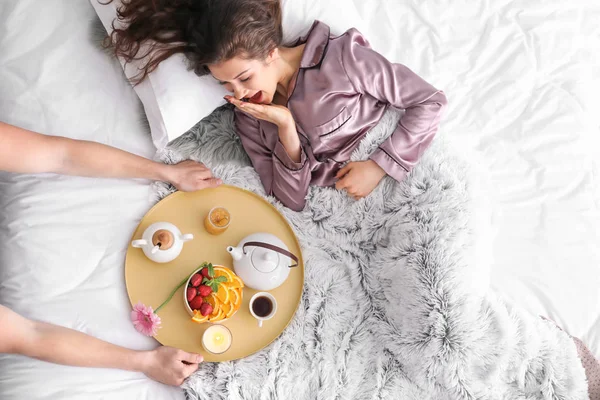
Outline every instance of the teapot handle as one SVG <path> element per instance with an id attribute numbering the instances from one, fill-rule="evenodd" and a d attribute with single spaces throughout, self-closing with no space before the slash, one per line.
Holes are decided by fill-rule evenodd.
<path id="1" fill-rule="evenodd" d="M 276 252 L 286 256 L 292 259 L 296 263 L 293 265 L 288 266 L 291 267 L 297 267 L 298 265 L 298 257 L 286 250 L 277 246 L 261 242 L 246 242 L 243 246 L 244 252 L 245 254 L 245 250 L 246 246 L 253 246 L 265 248 Z"/>
<path id="2" fill-rule="evenodd" d="M 141 248 L 146 245 L 147 245 L 147 241 L 144 239 L 139 239 L 137 240 L 133 240 L 131 244 L 133 248 Z"/>
<path id="3" fill-rule="evenodd" d="M 186 241 L 192 240 L 194 238 L 193 234 L 184 234 L 180 236 L 181 240 L 185 242 Z"/>

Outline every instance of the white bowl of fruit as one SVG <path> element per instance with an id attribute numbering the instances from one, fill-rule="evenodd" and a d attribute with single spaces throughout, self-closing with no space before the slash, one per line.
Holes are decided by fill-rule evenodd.
<path id="1" fill-rule="evenodd" d="M 241 279 L 230 269 L 224 266 L 207 263 L 203 263 L 189 278 L 184 288 L 183 295 L 184 304 L 193 321 L 197 323 L 220 323 L 229 319 L 237 312 L 241 305 L 244 285 Z"/>

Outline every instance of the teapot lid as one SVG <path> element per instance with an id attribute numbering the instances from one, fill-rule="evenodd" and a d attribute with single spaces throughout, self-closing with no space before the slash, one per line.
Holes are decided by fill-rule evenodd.
<path id="1" fill-rule="evenodd" d="M 168 250 L 173 246 L 174 242 L 174 238 L 173 233 L 168 230 L 164 229 L 159 229 L 153 234 L 152 238 L 152 242 L 153 246 L 158 246 L 160 250 Z"/>
<path id="2" fill-rule="evenodd" d="M 261 272 L 265 273 L 269 273 L 275 270 L 279 266 L 280 262 L 280 255 L 276 252 L 272 250 L 265 248 L 259 247 L 255 247 L 252 251 L 251 258 L 251 262 L 254 268 Z"/>

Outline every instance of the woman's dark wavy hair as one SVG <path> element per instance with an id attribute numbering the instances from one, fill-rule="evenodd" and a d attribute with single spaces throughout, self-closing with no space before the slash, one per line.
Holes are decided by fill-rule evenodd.
<path id="1" fill-rule="evenodd" d="M 118 24 L 113 22 L 113 30 L 105 46 L 114 48 L 115 54 L 127 63 L 137 60 L 144 60 L 139 73 L 131 79 L 136 84 L 142 81 L 163 61 L 174 54 L 183 53 L 189 61 L 189 66 L 199 76 L 209 73 L 206 65 L 228 60 L 235 57 L 242 57 L 248 59 L 265 59 L 270 51 L 282 44 L 282 18 L 280 0 L 123 0 L 117 11 Z"/>

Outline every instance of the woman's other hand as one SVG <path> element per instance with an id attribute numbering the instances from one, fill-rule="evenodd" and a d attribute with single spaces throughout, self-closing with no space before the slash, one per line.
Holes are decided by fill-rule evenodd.
<path id="1" fill-rule="evenodd" d="M 370 194 L 375 188 L 386 174 L 385 172 L 378 164 L 371 160 L 365 161 L 351 162 L 338 171 L 336 177 L 338 180 L 335 185 L 336 189 L 341 190 L 346 190 L 350 196 L 357 200 Z"/>

